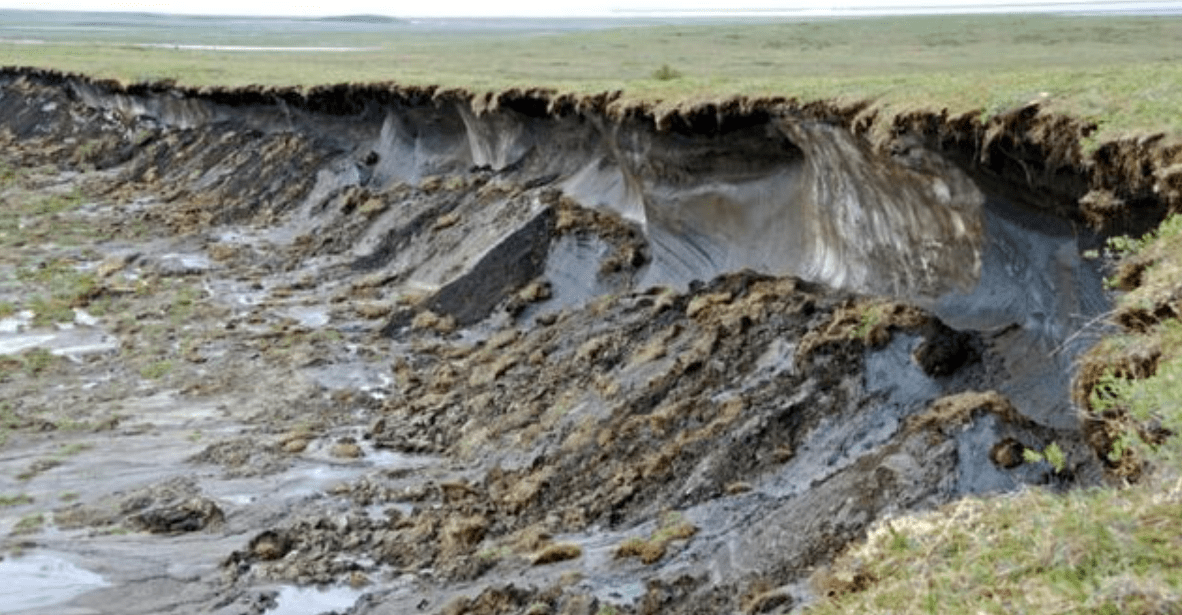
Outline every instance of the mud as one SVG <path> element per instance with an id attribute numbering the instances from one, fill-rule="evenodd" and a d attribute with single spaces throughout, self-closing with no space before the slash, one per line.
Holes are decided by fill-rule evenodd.
<path id="1" fill-rule="evenodd" d="M 3 300 L 14 306 L 0 329 L 3 381 L 0 532 L 8 535 L 2 567 L 50 565 L 63 583 L 51 592 L 32 584 L 9 601 L 18 612 L 410 613 L 787 613 L 813 599 L 803 579 L 877 520 L 976 494 L 1038 485 L 1060 490 L 1104 483 L 1104 469 L 1081 429 L 1068 390 L 1072 362 L 1091 340 L 1075 332 L 1108 307 L 1095 264 L 1080 256 L 1110 233 L 1146 225 L 1182 203 L 1181 153 L 1154 140 L 1111 143 L 1085 157 L 1079 145 L 1089 126 L 1027 108 L 988 121 L 928 112 L 882 119 L 861 106 L 742 99 L 668 111 L 538 91 L 491 94 L 367 85 L 284 90 L 186 90 L 163 84 L 125 85 L 32 70 L 0 71 L 0 130 L 5 168 L 14 170 L 0 192 L 28 240 L 5 234 Z M 1066 452 L 1064 469 L 1023 462 L 1021 451 L 1055 442 Z M 74 312 L 48 323 L 38 296 L 60 297 Z M 48 193 L 80 194 L 69 209 L 27 205 Z"/>

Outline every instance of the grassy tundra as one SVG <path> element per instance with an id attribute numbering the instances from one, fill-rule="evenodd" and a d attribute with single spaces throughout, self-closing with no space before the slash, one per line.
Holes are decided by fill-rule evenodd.
<path id="1" fill-rule="evenodd" d="M 1182 17 L 1085 17 L 1034 15 L 911 17 L 799 21 L 725 21 L 710 24 L 638 22 L 536 21 L 416 23 L 404 22 L 197 18 L 142 15 L 60 14 L 0 11 L 0 65 L 33 65 L 131 81 L 170 79 L 189 85 L 307 85 L 353 81 L 380 81 L 492 90 L 510 87 L 543 87 L 576 92 L 623 91 L 626 98 L 675 102 L 745 95 L 789 95 L 805 99 L 873 100 L 886 109 L 930 107 L 997 112 L 1040 98 L 1049 110 L 1100 121 L 1099 139 L 1144 131 L 1182 132 L 1182 44 Z M 222 46 L 223 50 L 175 46 Z"/>

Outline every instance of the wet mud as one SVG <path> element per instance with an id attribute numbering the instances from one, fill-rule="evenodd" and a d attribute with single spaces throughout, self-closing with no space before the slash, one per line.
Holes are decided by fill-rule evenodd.
<path id="1" fill-rule="evenodd" d="M 1085 157 L 1080 146 L 1090 126 L 1025 108 L 990 120 L 928 112 L 882 119 L 861 106 L 742 99 L 668 111 L 538 91 L 485 94 L 376 85 L 289 90 L 186 90 L 162 84 L 121 84 L 25 69 L 0 70 L 0 140 L 9 177 L 0 192 L 18 227 L 6 234 L 0 299 L 14 306 L 0 321 L 4 443 L 0 450 L 1 574 L 43 579 L 4 598 L 13 613 L 648 613 L 791 612 L 813 599 L 807 576 L 882 517 L 931 508 L 965 496 L 1036 486 L 1067 490 L 1107 480 L 1068 395 L 1072 362 L 1095 338 L 1078 333 L 1108 308 L 1097 264 L 1081 256 L 1111 233 L 1147 226 L 1182 203 L 1181 154 L 1153 139 L 1106 144 Z M 63 280 L 85 280 L 56 322 L 30 297 Z M 1063 468 L 1025 461 L 1022 452 L 1055 443 L 1066 453 Z M 77 195 L 71 208 L 19 208 L 49 192 Z"/>

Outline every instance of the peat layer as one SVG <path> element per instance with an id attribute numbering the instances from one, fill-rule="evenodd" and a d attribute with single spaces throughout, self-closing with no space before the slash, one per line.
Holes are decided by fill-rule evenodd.
<path id="1" fill-rule="evenodd" d="M 62 599 L 101 612 L 300 612 L 297 584 L 336 587 L 332 608 L 348 613 L 660 613 L 789 612 L 811 599 L 806 576 L 881 517 L 1029 484 L 1061 488 L 1103 482 L 1105 468 L 1084 437 L 1068 393 L 1072 361 L 1095 337 L 1078 333 L 1107 308 L 1098 265 L 1080 256 L 1110 233 L 1145 230 L 1182 204 L 1182 154 L 1152 138 L 1105 144 L 1086 156 L 1080 146 L 1093 127 L 1029 107 L 989 119 L 932 112 L 881 118 L 865 107 L 743 98 L 662 112 L 603 96 L 582 97 L 527 90 L 488 94 L 386 85 L 224 90 L 121 84 L 27 69 L 0 70 L 0 134 L 7 166 L 41 172 L 46 189 L 78 188 L 94 201 L 76 215 L 120 232 L 53 254 L 102 277 L 76 307 L 119 293 L 133 320 L 89 322 L 120 342 L 70 353 L 57 386 L 9 374 L 13 415 L 28 418 L 61 401 L 135 425 L 146 407 L 188 418 L 115 431 L 94 447 L 87 490 L 51 512 L 56 534 L 16 531 L 32 500 L 0 511 L 23 545 L 99 573 L 110 586 Z M 173 323 L 159 356 L 186 366 L 166 379 L 134 364 L 149 322 L 170 310 L 144 281 L 194 289 L 200 309 Z M 60 461 L 1 488 L 14 491 L 73 476 Z M 1064 468 L 1023 461 L 1022 452 L 1055 443 L 1066 453 Z M 30 418 L 28 444 L 11 444 L 10 466 L 38 456 Z M 157 460 L 133 478 L 118 475 L 118 456 Z M 200 421 L 209 438 L 173 438 Z M 11 328 L 27 337 L 39 327 L 18 317 Z"/>

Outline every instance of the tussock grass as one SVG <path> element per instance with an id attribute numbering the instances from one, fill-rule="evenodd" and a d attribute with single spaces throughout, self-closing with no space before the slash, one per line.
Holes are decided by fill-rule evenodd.
<path id="1" fill-rule="evenodd" d="M 616 547 L 615 558 L 627 558 L 636 557 L 647 565 L 657 562 L 665 555 L 670 544 L 677 540 L 686 540 L 691 538 L 697 533 L 698 528 L 682 518 L 679 512 L 669 512 L 661 516 L 658 526 L 650 536 L 646 539 L 635 537 L 626 540 Z"/>

